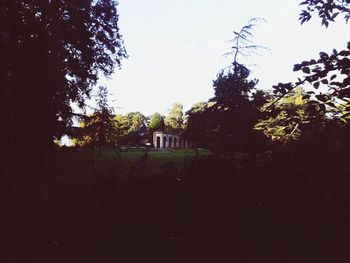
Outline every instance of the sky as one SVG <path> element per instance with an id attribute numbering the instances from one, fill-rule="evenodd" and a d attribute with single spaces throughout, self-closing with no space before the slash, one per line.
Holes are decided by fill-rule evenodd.
<path id="1" fill-rule="evenodd" d="M 226 57 L 222 55 L 231 50 L 229 40 L 234 37 L 233 31 L 238 31 L 250 18 L 258 17 L 266 19 L 266 23 L 262 23 L 255 28 L 254 43 L 267 47 L 269 51 L 254 55 L 246 59 L 242 58 L 240 62 L 250 66 L 252 72 L 251 76 L 259 80 L 258 88 L 269 89 L 279 82 L 288 82 L 296 80 L 300 73 L 293 73 L 292 69 L 294 64 L 308 59 L 317 58 L 319 51 L 331 52 L 334 48 L 339 50 L 345 48 L 350 36 L 349 27 L 341 18 L 327 28 L 321 27 L 321 21 L 315 17 L 309 22 L 301 26 L 298 20 L 302 8 L 297 0 L 247 0 L 243 1 L 231 0 L 120 0 L 118 8 L 119 16 L 119 26 L 129 58 L 122 61 L 122 67 L 118 70 L 108 79 L 101 79 L 100 85 L 106 85 L 111 95 L 111 104 L 117 113 L 125 113 L 133 111 L 139 111 L 147 116 L 156 112 L 166 114 L 173 103 L 178 102 L 183 103 L 185 112 L 197 101 L 205 101 L 214 96 L 212 83 L 221 69 L 229 66 L 232 61 L 232 57 Z"/>

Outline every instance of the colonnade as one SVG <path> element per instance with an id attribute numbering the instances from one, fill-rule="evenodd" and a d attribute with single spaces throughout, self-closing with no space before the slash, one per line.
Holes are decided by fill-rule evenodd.
<path id="1" fill-rule="evenodd" d="M 153 142 L 154 148 L 159 148 L 157 149 L 166 148 L 190 148 L 192 147 L 192 143 L 178 135 L 164 133 L 158 132 L 160 133 L 155 132 L 153 136 Z"/>

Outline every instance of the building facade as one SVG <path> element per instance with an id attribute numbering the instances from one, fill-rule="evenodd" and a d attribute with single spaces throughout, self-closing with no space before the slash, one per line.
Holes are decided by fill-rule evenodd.
<path id="1" fill-rule="evenodd" d="M 193 146 L 192 142 L 182 137 L 181 134 L 169 132 L 159 131 L 157 131 L 153 133 L 153 147 L 157 149 L 181 148 L 192 148 Z"/>

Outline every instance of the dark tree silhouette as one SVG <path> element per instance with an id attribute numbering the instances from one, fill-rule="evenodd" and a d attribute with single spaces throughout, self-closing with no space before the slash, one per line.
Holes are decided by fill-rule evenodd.
<path id="1" fill-rule="evenodd" d="M 199 146 L 207 148 L 212 148 L 212 143 L 214 139 L 214 127 L 211 127 L 211 124 L 214 123 L 211 118 L 211 114 L 210 108 L 214 103 L 202 102 L 198 102 L 191 107 L 191 109 L 186 112 L 187 119 L 187 123 L 184 135 L 193 142 L 195 143 L 195 146 Z"/>
<path id="2" fill-rule="evenodd" d="M 80 107 L 84 107 L 84 100 L 89 97 L 91 88 L 97 81 L 100 73 L 111 75 L 116 65 L 120 67 L 121 59 L 127 56 L 119 32 L 118 23 L 117 4 L 116 0 L 94 1 L 75 1 L 69 0 L 55 1 L 19 1 L 5 0 L 0 3 L 0 91 L 1 119 L 5 128 L 1 130 L 2 151 L 8 154 L 6 161 L 13 160 L 19 154 L 22 158 L 24 153 L 44 154 L 49 149 L 54 138 L 58 138 L 69 129 L 73 112 L 70 103 L 75 103 Z"/>
<path id="3" fill-rule="evenodd" d="M 188 120 L 186 132 L 186 136 L 197 142 L 201 146 L 210 148 L 214 151 L 233 156 L 236 151 L 249 151 L 253 149 L 252 144 L 257 143 L 258 136 L 253 128 L 260 115 L 259 108 L 265 103 L 267 98 L 264 93 L 256 89 L 257 80 L 250 78 L 250 70 L 244 65 L 238 61 L 242 56 L 248 56 L 257 51 L 261 46 L 254 44 L 252 39 L 254 27 L 262 19 L 252 19 L 239 31 L 234 31 L 234 37 L 231 41 L 233 44 L 230 50 L 225 56 L 232 56 L 233 60 L 230 66 L 220 71 L 213 83 L 215 94 L 209 102 L 195 105 L 187 112 Z"/>
<path id="4" fill-rule="evenodd" d="M 225 153 L 232 154 L 237 151 L 247 150 L 253 142 L 254 133 L 253 128 L 259 116 L 259 109 L 253 101 L 252 93 L 255 91 L 255 86 L 258 81 L 249 79 L 249 70 L 243 65 L 237 63 L 234 67 L 234 70 L 227 73 L 220 73 L 214 83 L 215 97 L 210 100 L 216 103 L 210 109 L 215 111 L 215 117 L 211 119 L 216 122 L 215 127 L 217 133 L 218 149 Z"/>
<path id="5" fill-rule="evenodd" d="M 217 78 L 213 83 L 215 95 L 210 101 L 215 104 L 208 109 L 213 112 L 209 115 L 214 123 L 210 124 L 216 134 L 217 150 L 230 155 L 237 151 L 246 150 L 251 143 L 255 142 L 253 127 L 258 118 L 259 114 L 258 108 L 263 104 L 257 106 L 257 101 L 253 102 L 256 97 L 252 96 L 256 91 L 255 87 L 258 81 L 250 78 L 250 70 L 238 61 L 241 56 L 248 56 L 256 52 L 256 50 L 263 47 L 254 44 L 252 40 L 254 27 L 261 19 L 251 19 L 240 31 L 234 33 L 233 45 L 230 52 L 225 55 L 233 55 L 233 61 L 228 70 L 223 70 L 218 74 Z"/>

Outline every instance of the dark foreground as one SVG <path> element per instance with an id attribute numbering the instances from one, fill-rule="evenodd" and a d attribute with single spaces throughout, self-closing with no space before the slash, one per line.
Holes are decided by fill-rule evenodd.
<path id="1" fill-rule="evenodd" d="M 9 187 L 2 191 L 0 207 L 1 214 L 0 235 L 0 262 L 167 262 L 321 262 L 347 262 L 350 257 L 349 163 L 345 165 L 346 156 L 325 159 L 316 166 L 310 162 L 300 163 L 297 157 L 285 158 L 271 162 L 268 155 L 253 159 L 244 155 L 231 159 L 209 155 L 197 158 L 191 157 L 158 162 L 144 154 L 132 161 L 115 156 L 103 158 L 93 158 L 88 155 L 68 151 L 58 153 L 42 171 L 30 174 L 26 170 L 13 175 Z M 304 153 L 304 158 L 320 158 Z M 310 173 L 313 169 L 317 174 Z"/>

